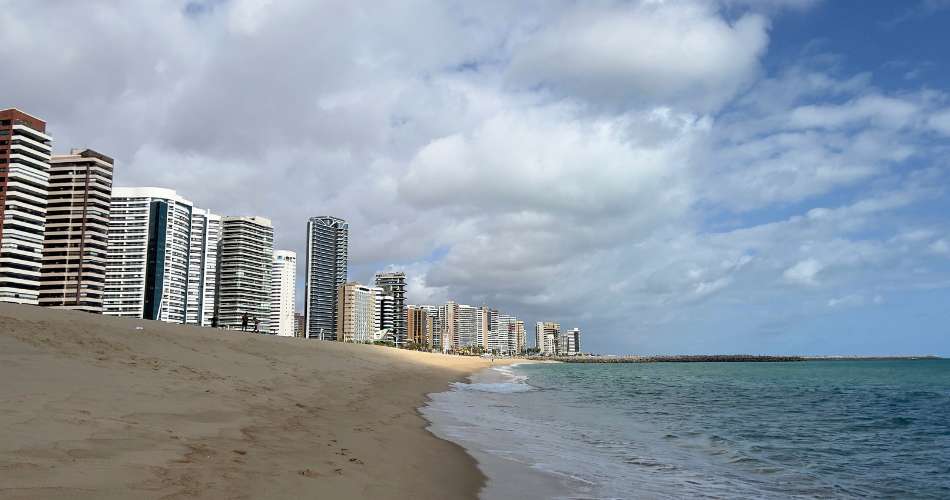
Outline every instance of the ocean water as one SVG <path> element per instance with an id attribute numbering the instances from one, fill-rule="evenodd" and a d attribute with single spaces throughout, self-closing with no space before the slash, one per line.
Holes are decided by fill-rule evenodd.
<path id="1" fill-rule="evenodd" d="M 490 479 L 482 498 L 715 498 L 950 498 L 950 360 L 912 361 L 824 361 L 783 363 L 534 364 L 492 368 L 433 397 L 422 413 L 432 422 L 431 431 L 470 450 Z"/>

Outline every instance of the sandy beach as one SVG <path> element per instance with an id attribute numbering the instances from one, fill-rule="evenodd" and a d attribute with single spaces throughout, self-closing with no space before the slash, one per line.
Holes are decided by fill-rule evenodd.
<path id="1" fill-rule="evenodd" d="M 487 360 L 398 350 L 391 348 L 273 337 L 12 305 L 0 304 L 0 498 L 138 499 L 165 498 L 397 498 L 436 499 L 476 497 L 485 480 L 474 460 L 456 445 L 431 435 L 417 409 L 430 394 L 488 365 Z"/>

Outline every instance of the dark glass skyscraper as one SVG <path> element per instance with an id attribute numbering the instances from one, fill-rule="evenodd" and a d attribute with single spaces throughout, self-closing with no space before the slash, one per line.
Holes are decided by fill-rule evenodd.
<path id="1" fill-rule="evenodd" d="M 337 328 L 337 288 L 347 282 L 348 248 L 348 224 L 344 220 L 330 216 L 310 217 L 307 227 L 307 238 L 304 313 L 304 337 L 335 341 Z"/>

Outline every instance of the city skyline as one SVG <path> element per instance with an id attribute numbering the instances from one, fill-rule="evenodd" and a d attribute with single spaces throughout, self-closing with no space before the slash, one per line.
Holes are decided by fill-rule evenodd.
<path id="1" fill-rule="evenodd" d="M 113 187 L 114 159 L 91 149 L 73 148 L 69 154 L 44 155 L 54 146 L 45 132 L 45 122 L 13 108 L 0 112 L 6 120 L 4 160 L 10 181 L 2 196 L 12 215 L 2 247 L 16 249 L 22 230 L 18 203 L 22 202 L 21 184 L 35 191 L 35 201 L 48 211 L 35 221 L 45 240 L 39 243 L 40 266 L 31 283 L 16 273 L 19 264 L 8 257 L 0 263 L 4 287 L 20 286 L 20 291 L 1 300 L 110 315 L 289 336 L 315 337 L 300 333 L 296 318 L 296 252 L 274 249 L 273 223 L 263 216 L 223 216 L 199 207 L 169 187 Z M 402 270 L 375 272 L 373 287 L 347 281 L 350 226 L 342 219 L 326 216 L 307 219 L 308 250 L 305 300 L 315 304 L 310 322 L 334 324 L 333 334 L 317 338 L 350 342 L 388 341 L 397 346 L 451 352 L 523 354 L 527 349 L 522 320 L 484 305 L 478 307 L 455 303 L 419 305 L 406 304 L 407 276 Z M 322 288 L 336 287 L 332 314 L 324 310 Z M 41 159 L 22 149 L 31 147 L 30 133 L 43 139 Z M 33 177 L 20 178 L 23 167 L 37 170 Z M 48 183 L 33 186 L 40 177 Z"/>
<path id="2" fill-rule="evenodd" d="M 1 22 L 0 53 L 13 69 L 0 74 L 4 108 L 13 106 L 46 120 L 59 153 L 86 146 L 116 159 L 115 186 L 175 186 L 198 206 L 229 214 L 261 214 L 273 219 L 277 246 L 306 255 L 301 219 L 327 213 L 351 224 L 348 279 L 370 284 L 376 271 L 405 270 L 409 303 L 490 304 L 533 323 L 551 319 L 583 328 L 590 351 L 619 353 L 950 354 L 942 305 L 950 298 L 950 199 L 942 187 L 950 184 L 944 144 L 950 135 L 949 75 L 941 50 L 950 11 L 938 2 L 884 2 L 857 9 L 853 3 L 818 1 L 549 2 L 546 7 L 490 1 L 491 9 L 440 3 L 381 6 L 368 16 L 343 3 L 184 0 L 135 6 L 120 3 L 12 2 Z M 294 58 L 271 57 L 293 48 Z M 129 19 L 121 29 L 111 19 Z"/>

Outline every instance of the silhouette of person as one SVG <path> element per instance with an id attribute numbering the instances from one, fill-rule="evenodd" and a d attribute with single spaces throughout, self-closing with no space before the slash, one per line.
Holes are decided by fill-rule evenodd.
<path id="1" fill-rule="evenodd" d="M 246 331 L 248 326 L 249 317 L 247 313 L 245 312 L 242 316 L 242 331 Z"/>
<path id="2" fill-rule="evenodd" d="M 254 331 L 255 333 L 259 333 L 259 321 L 257 317 L 256 316 L 253 318 L 254 326 Z"/>

